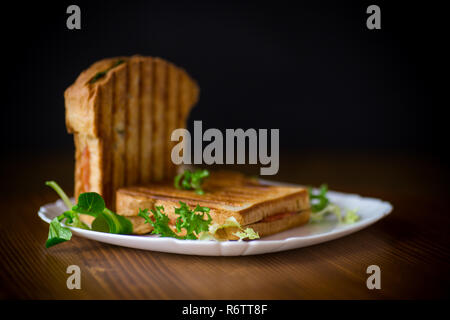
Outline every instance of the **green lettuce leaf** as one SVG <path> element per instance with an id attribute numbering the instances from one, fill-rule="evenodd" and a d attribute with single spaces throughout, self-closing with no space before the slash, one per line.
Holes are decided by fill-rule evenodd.
<path id="1" fill-rule="evenodd" d="M 104 211 L 106 207 L 103 199 L 98 193 L 92 192 L 87 192 L 79 195 L 78 199 L 78 203 L 72 207 L 72 210 L 78 213 L 90 215 L 96 217 L 98 216 L 98 214 Z"/>
<path id="2" fill-rule="evenodd" d="M 258 233 L 253 230 L 252 228 L 246 228 L 245 230 L 233 233 L 235 235 L 239 237 L 239 241 L 243 240 L 243 239 L 247 238 L 251 240 L 256 239 L 260 238 L 259 237 Z"/>
<path id="3" fill-rule="evenodd" d="M 216 223 L 211 225 L 208 231 L 209 235 L 215 238 L 217 231 L 221 229 L 234 227 L 239 229 L 240 230 L 234 233 L 233 234 L 240 238 L 238 239 L 240 240 L 247 239 L 251 240 L 260 238 L 258 233 L 256 232 L 251 228 L 247 228 L 244 230 L 234 217 L 230 217 L 226 219 L 224 224 L 220 225 Z"/>
<path id="4" fill-rule="evenodd" d="M 120 234 L 132 234 L 132 223 L 126 218 L 118 215 L 112 211 L 106 208 L 103 198 L 98 194 L 94 192 L 89 192 L 80 194 L 77 205 L 73 205 L 68 197 L 55 181 L 49 181 L 45 184 L 56 191 L 69 209 L 57 217 L 50 223 L 49 236 L 45 246 L 49 247 L 70 239 L 72 235 L 70 229 L 64 227 L 62 223 L 70 227 L 75 227 L 90 230 Z M 80 220 L 79 214 L 86 214 L 96 218 L 91 225 L 92 229 Z"/>
<path id="5" fill-rule="evenodd" d="M 176 176 L 174 180 L 174 184 L 175 188 L 180 189 L 190 190 L 194 190 L 198 194 L 203 196 L 204 192 L 201 186 L 206 178 L 208 178 L 210 174 L 208 170 L 203 169 L 199 169 L 191 173 L 191 170 L 186 170 L 182 173 Z"/>
<path id="6" fill-rule="evenodd" d="M 343 219 L 343 223 L 347 224 L 351 224 L 356 222 L 360 220 L 360 216 L 355 212 L 357 212 L 356 208 L 355 210 L 349 210 L 347 211 L 345 216 Z"/>
<path id="7" fill-rule="evenodd" d="M 347 224 L 351 224 L 356 222 L 361 219 L 357 212 L 356 214 L 357 210 L 347 210 L 344 216 L 342 215 L 341 208 L 334 204 L 328 204 L 325 208 L 317 212 L 312 212 L 310 217 L 310 221 L 314 223 L 318 223 L 323 221 L 327 215 L 331 214 L 335 215 L 339 223 Z"/>
<path id="8" fill-rule="evenodd" d="M 61 225 L 58 219 L 59 218 L 55 218 L 50 222 L 48 238 L 45 245 L 47 249 L 48 248 L 57 244 L 70 240 L 72 236 L 71 230 L 62 226 Z"/>

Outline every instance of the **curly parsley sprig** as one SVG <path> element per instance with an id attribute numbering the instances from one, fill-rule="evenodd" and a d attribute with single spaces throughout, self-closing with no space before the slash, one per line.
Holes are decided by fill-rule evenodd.
<path id="1" fill-rule="evenodd" d="M 175 208 L 175 213 L 179 215 L 176 222 L 176 228 L 179 233 L 183 229 L 185 229 L 187 233 L 184 239 L 197 239 L 200 233 L 208 231 L 209 226 L 212 221 L 212 219 L 209 213 L 210 209 L 206 207 L 202 207 L 197 204 L 194 210 L 190 210 L 186 203 L 180 201 L 180 208 Z M 205 219 L 205 215 L 207 215 L 207 219 Z"/>
<path id="2" fill-rule="evenodd" d="M 206 207 L 202 207 L 198 205 L 192 210 L 190 210 L 186 203 L 180 201 L 180 208 L 175 208 L 175 212 L 178 216 L 176 220 L 175 227 L 177 232 L 180 233 L 184 230 L 186 235 L 181 236 L 174 232 L 170 226 L 170 218 L 164 212 L 164 208 L 161 206 L 156 206 L 156 208 L 151 210 L 152 216 L 150 216 L 148 208 L 143 210 L 139 209 L 139 216 L 145 219 L 145 222 L 153 226 L 152 234 L 157 234 L 163 237 L 171 237 L 179 239 L 187 239 L 194 240 L 198 239 L 200 233 L 208 231 L 209 226 L 212 221 L 212 219 L 209 213 L 210 209 Z"/>

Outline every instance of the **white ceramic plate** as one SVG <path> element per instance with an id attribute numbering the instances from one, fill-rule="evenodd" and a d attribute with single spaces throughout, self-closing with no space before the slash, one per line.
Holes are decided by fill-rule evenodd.
<path id="1" fill-rule="evenodd" d="M 391 204 L 379 199 L 362 197 L 358 195 L 329 191 L 327 195 L 332 203 L 336 204 L 343 209 L 357 209 L 357 213 L 361 218 L 358 222 L 348 225 L 338 224 L 336 218 L 332 215 L 328 216 L 322 223 L 311 223 L 257 240 L 249 241 L 232 241 L 220 242 L 214 241 L 180 240 L 172 238 L 163 238 L 153 235 L 145 236 L 112 234 L 86 230 L 77 228 L 71 228 L 73 234 L 79 236 L 106 243 L 127 247 L 155 251 L 193 255 L 216 256 L 229 256 L 252 255 L 283 251 L 304 247 L 336 239 L 355 232 L 367 227 L 389 214 L 393 208 Z M 54 218 L 66 210 L 64 203 L 59 200 L 54 203 L 50 203 L 41 207 L 38 214 L 41 219 L 48 223 Z"/>

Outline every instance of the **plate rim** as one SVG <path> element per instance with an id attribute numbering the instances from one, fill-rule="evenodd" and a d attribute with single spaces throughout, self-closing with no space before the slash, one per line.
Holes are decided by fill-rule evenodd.
<path id="1" fill-rule="evenodd" d="M 330 190 L 329 193 L 332 197 L 352 197 L 377 202 L 384 206 L 383 212 L 379 214 L 349 225 L 339 225 L 336 231 L 336 227 L 331 230 L 324 233 L 320 233 L 303 236 L 292 236 L 282 239 L 266 240 L 260 239 L 249 241 L 215 241 L 183 240 L 167 237 L 159 237 L 156 235 L 131 235 L 113 234 L 67 226 L 77 235 L 88 239 L 111 244 L 111 242 L 101 241 L 98 237 L 102 237 L 106 240 L 113 239 L 119 241 L 136 240 L 138 236 L 142 243 L 163 243 L 170 246 L 189 245 L 205 248 L 211 247 L 211 249 L 218 248 L 218 252 L 212 255 L 223 256 L 223 249 L 242 248 L 239 253 L 233 255 L 246 255 L 248 251 L 255 247 L 265 245 L 273 246 L 279 244 L 279 247 L 273 251 L 263 252 L 254 254 L 261 254 L 287 250 L 291 249 L 279 249 L 288 244 L 294 244 L 298 241 L 313 241 L 308 246 L 333 240 L 361 230 L 373 224 L 389 215 L 393 210 L 393 205 L 389 202 L 378 198 L 370 197 L 364 197 L 358 194 L 341 192 Z M 45 223 L 50 223 L 51 219 L 47 215 L 49 206 L 65 206 L 62 200 L 58 199 L 57 201 L 45 204 L 39 208 L 38 215 Z M 261 179 L 260 182 L 275 185 L 282 185 L 301 186 L 301 185 Z M 142 250 L 166 252 L 172 252 L 165 250 L 157 250 L 148 248 Z M 115 245 L 129 247 L 121 244 L 113 244 Z M 206 255 L 203 252 L 196 255 Z M 314 241 L 323 238 L 323 241 Z M 194 255 L 191 253 L 185 253 L 183 254 Z M 74 198 L 71 198 L 72 203 Z M 92 238 L 97 236 L 97 239 Z"/>

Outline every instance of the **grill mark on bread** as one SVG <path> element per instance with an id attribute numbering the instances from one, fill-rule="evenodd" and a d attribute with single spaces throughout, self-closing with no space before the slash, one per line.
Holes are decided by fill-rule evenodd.
<path id="1" fill-rule="evenodd" d="M 126 138 L 127 142 L 126 143 L 127 148 L 126 153 L 127 172 L 126 179 L 126 184 L 130 185 L 138 183 L 139 157 L 139 96 L 140 70 L 138 61 L 134 57 L 129 60 L 129 66 L 128 79 L 129 87 L 127 109 L 127 115 Z"/>
<path id="2" fill-rule="evenodd" d="M 185 110 L 189 108 L 189 106 L 192 102 L 191 101 L 191 90 L 188 76 L 187 75 L 182 69 L 180 72 L 180 96 L 179 115 L 179 119 L 178 117 L 179 122 L 178 126 L 179 128 L 183 128 L 188 127 L 186 114 Z M 183 138 L 182 146 L 186 144 L 186 142 Z M 184 147 L 183 150 L 185 150 Z"/>
<path id="3" fill-rule="evenodd" d="M 188 126 L 187 123 L 187 119 L 184 119 L 183 115 L 182 114 L 182 106 L 184 102 L 183 99 L 183 90 L 184 86 L 183 81 L 182 71 L 179 71 L 179 91 L 177 99 L 177 113 L 176 122 L 177 128 L 183 128 Z M 178 143 L 175 140 L 174 144 Z M 185 123 L 183 123 L 183 120 L 185 120 Z"/>
<path id="4" fill-rule="evenodd" d="M 170 157 L 171 147 L 171 142 L 170 138 L 172 125 L 173 111 L 173 100 L 177 93 L 173 91 L 174 84 L 172 78 L 173 77 L 172 73 L 173 65 L 167 61 L 166 66 L 166 75 L 165 88 L 166 86 L 165 97 L 164 128 L 163 135 L 163 148 L 162 161 L 164 166 L 163 175 L 163 179 L 167 179 L 171 176 L 170 171 L 172 166 Z"/>
<path id="5" fill-rule="evenodd" d="M 171 183 L 154 183 L 150 185 L 130 187 L 125 190 L 135 190 L 149 195 L 154 194 L 169 196 L 175 193 L 176 195 L 199 200 L 206 201 L 211 199 L 217 202 L 222 202 L 228 204 L 233 203 L 239 205 L 246 202 L 254 202 L 255 198 L 260 201 L 264 200 L 277 199 L 285 196 L 288 194 L 297 194 L 300 196 L 304 196 L 306 192 L 304 188 L 272 186 L 269 189 L 266 185 L 263 190 L 256 190 L 252 193 L 253 185 L 246 188 L 239 186 L 239 184 L 245 184 L 245 181 L 232 180 L 230 181 L 223 180 L 218 181 L 214 172 L 209 179 L 209 187 L 203 189 L 206 191 L 204 195 L 197 195 L 194 191 L 186 190 L 175 190 Z M 214 181 L 215 181 L 220 182 L 217 186 Z"/>
<path id="6" fill-rule="evenodd" d="M 177 70 L 178 86 L 178 91 L 176 101 L 176 106 L 177 110 L 176 111 L 176 115 L 175 120 L 174 118 L 176 128 L 187 128 L 187 119 L 185 119 L 182 115 L 182 103 L 183 103 L 182 99 L 183 81 L 183 76 L 182 78 L 183 71 L 181 70 Z M 174 165 L 173 172 L 175 176 L 178 172 L 178 167 L 180 166 Z M 172 147 L 173 146 L 179 142 L 175 141 L 173 142 L 172 143 Z"/>
<path id="7" fill-rule="evenodd" d="M 155 122 L 154 135 L 153 144 L 154 142 L 153 165 L 153 180 L 158 181 L 162 180 L 164 176 L 164 137 L 165 125 L 164 121 L 165 119 L 167 91 L 166 83 L 167 75 L 167 66 L 166 62 L 158 58 L 155 58 L 155 72 L 156 78 L 154 96 L 154 115 L 153 115 Z"/>
<path id="8" fill-rule="evenodd" d="M 180 201 L 194 203 L 198 203 L 204 206 L 209 206 L 216 209 L 225 209 L 231 211 L 238 211 L 241 215 L 249 211 L 264 209 L 273 204 L 280 204 L 287 202 L 289 207 L 278 210 L 275 212 L 270 212 L 262 218 L 281 212 L 304 210 L 310 207 L 306 190 L 300 188 L 296 192 L 291 188 L 284 193 L 274 193 L 272 197 L 262 196 L 255 198 L 251 201 L 237 197 L 233 199 L 212 195 L 215 198 L 210 198 L 203 196 L 198 196 L 192 191 L 173 190 L 156 187 L 154 189 L 146 187 L 131 187 L 120 189 L 116 192 L 139 198 L 162 199 L 170 200 L 176 202 Z M 169 193 L 175 193 L 173 196 Z"/>
<path id="9" fill-rule="evenodd" d="M 107 81 L 103 81 L 99 91 L 99 104 L 101 112 L 100 117 L 101 128 L 100 132 L 101 158 L 101 167 L 103 168 L 102 183 L 102 189 L 99 193 L 104 197 L 106 203 L 110 203 L 111 197 L 111 183 L 112 163 L 111 159 L 112 153 L 108 147 L 111 143 L 112 123 L 112 116 L 111 105 L 113 104 L 112 93 L 112 85 L 113 81 L 110 81 L 110 76 Z"/>
<path id="10" fill-rule="evenodd" d="M 115 89 L 116 74 L 112 73 L 107 85 L 108 88 L 107 93 L 107 100 L 110 105 L 105 104 L 105 109 L 109 107 L 109 110 L 105 111 L 110 114 L 108 114 L 108 123 L 109 127 L 104 129 L 108 131 L 108 142 L 104 144 L 104 151 L 107 155 L 107 159 L 108 163 L 107 170 L 109 182 L 105 188 L 106 198 L 105 203 L 107 201 L 112 204 L 115 203 L 114 184 L 114 168 L 115 164 L 114 153 L 114 129 L 116 109 L 116 103 L 114 95 Z M 111 209 L 115 209 L 112 206 Z"/>
<path id="11" fill-rule="evenodd" d="M 136 59 L 138 74 L 139 74 L 138 79 L 138 83 L 137 85 L 139 89 L 138 97 L 137 102 L 138 124 L 136 129 L 138 137 L 137 146 L 137 157 L 136 163 L 137 171 L 137 182 L 140 183 L 142 182 L 142 175 L 140 171 L 141 166 L 142 142 L 143 138 L 142 133 L 142 128 L 144 120 L 142 116 L 143 115 L 142 94 L 142 85 L 143 81 L 142 80 L 143 76 L 142 71 L 142 60 L 138 57 L 134 57 L 135 61 Z"/>
<path id="12" fill-rule="evenodd" d="M 125 74 L 126 94 L 124 98 L 124 119 L 125 123 L 124 132 L 124 148 L 123 161 L 124 165 L 123 172 L 124 175 L 123 186 L 127 186 L 128 168 L 128 161 L 127 156 L 129 139 L 127 129 L 129 121 L 129 101 L 130 83 L 129 78 L 130 70 L 129 59 L 126 63 Z M 116 205 L 116 203 L 113 204 Z"/>
<path id="13" fill-rule="evenodd" d="M 156 93 L 157 87 L 157 70 L 156 72 L 157 59 L 155 58 L 156 59 L 152 59 L 152 67 L 153 73 L 152 71 L 153 86 L 151 92 L 153 104 L 152 115 L 150 119 L 148 120 L 152 122 L 152 134 L 150 142 L 152 147 L 152 152 L 150 162 L 151 160 L 151 174 L 153 178 L 154 181 L 155 177 L 155 169 L 154 171 L 156 152 L 155 144 L 157 133 L 156 134 L 157 126 L 157 120 L 155 116 L 157 108 L 157 104 L 155 100 Z"/>
<path id="14" fill-rule="evenodd" d="M 169 63 L 165 61 L 164 65 L 165 73 L 164 83 L 163 88 L 164 86 L 163 95 L 163 113 L 162 118 L 163 124 L 161 130 L 161 152 L 160 156 L 161 166 L 161 178 L 156 181 L 161 180 L 168 177 L 167 170 L 168 165 L 166 159 L 167 161 L 167 156 L 166 156 L 168 149 L 169 140 L 167 138 L 168 116 L 169 100 Z"/>
<path id="15" fill-rule="evenodd" d="M 244 192 L 230 188 L 224 188 L 224 190 L 217 191 L 215 194 L 222 197 L 229 198 L 248 199 L 254 199 L 256 195 L 257 196 L 261 196 L 260 197 L 264 195 L 264 193 L 250 193 Z M 208 193 L 208 189 L 204 189 L 207 191 Z"/>
<path id="16" fill-rule="evenodd" d="M 146 183 L 151 181 L 152 149 L 152 145 L 153 125 L 151 120 L 152 118 L 152 108 L 153 76 L 152 58 L 142 58 L 141 61 L 141 103 L 142 107 L 141 122 L 141 149 L 140 156 L 141 154 L 140 167 L 141 183 Z"/>
<path id="17" fill-rule="evenodd" d="M 179 71 L 173 64 L 169 64 L 168 80 L 169 84 L 168 86 L 169 88 L 167 112 L 167 124 L 166 145 L 170 147 L 166 151 L 166 158 L 167 168 L 166 172 L 167 178 L 171 178 L 175 175 L 176 169 L 175 165 L 172 161 L 171 156 L 171 151 L 175 144 L 175 142 L 171 141 L 171 135 L 174 130 L 178 128 L 178 119 L 180 111 L 179 108 Z"/>
<path id="18" fill-rule="evenodd" d="M 233 196 L 228 196 L 221 193 L 221 190 L 212 190 L 213 194 L 209 193 L 202 195 L 197 195 L 194 191 L 182 190 L 176 190 L 177 197 L 183 197 L 189 199 L 194 199 L 198 201 L 212 201 L 216 203 L 221 203 L 223 204 L 241 206 L 245 201 L 254 200 L 256 197 L 248 197 L 244 194 L 237 194 Z M 166 185 L 156 187 L 152 188 L 144 187 L 132 187 L 127 189 L 135 190 L 144 193 L 148 195 L 156 195 L 167 196 L 171 197 L 174 192 L 173 188 Z M 260 199 L 264 197 L 263 195 L 258 195 Z"/>
<path id="19" fill-rule="evenodd" d="M 114 76 L 114 89 L 113 117 L 114 122 L 113 127 L 113 147 L 111 151 L 113 154 L 113 165 L 112 174 L 113 182 L 112 195 L 113 197 L 112 204 L 115 204 L 115 194 L 114 190 L 125 184 L 125 134 L 126 118 L 127 84 L 127 64 L 124 64 L 116 69 Z"/>
<path id="20" fill-rule="evenodd" d="M 118 193 L 120 192 L 129 196 L 135 197 L 139 197 L 146 196 L 154 200 L 165 200 L 173 203 L 178 205 L 180 201 L 187 203 L 189 205 L 196 206 L 194 205 L 199 204 L 202 206 L 207 206 L 211 209 L 221 209 L 220 205 L 227 205 L 223 201 L 209 200 L 208 199 L 200 200 L 194 199 L 187 196 L 171 196 L 164 194 L 148 193 L 144 190 L 140 191 L 130 191 L 128 190 L 124 191 L 124 189 L 119 189 Z"/>
<path id="21" fill-rule="evenodd" d="M 244 195 L 230 195 L 228 196 L 223 193 L 221 191 L 215 192 L 214 191 L 214 196 L 210 198 L 206 192 L 206 198 L 204 195 L 199 197 L 194 198 L 199 200 L 204 199 L 204 201 L 213 201 L 218 203 L 222 203 L 225 205 L 230 205 L 241 206 L 247 202 L 247 201 L 251 201 L 255 197 L 247 197 Z M 189 191 L 193 193 L 195 192 L 193 191 Z"/>

